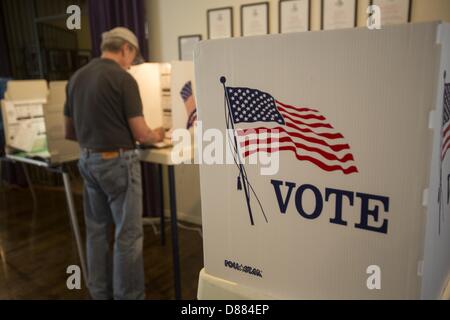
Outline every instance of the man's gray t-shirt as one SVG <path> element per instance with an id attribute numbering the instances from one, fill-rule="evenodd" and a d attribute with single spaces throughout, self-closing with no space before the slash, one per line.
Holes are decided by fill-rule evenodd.
<path id="1" fill-rule="evenodd" d="M 67 97 L 64 111 L 64 115 L 73 119 L 76 135 L 81 148 L 86 148 L 104 151 L 110 151 L 122 148 L 135 148 L 135 143 L 127 119 L 143 115 L 142 104 L 137 83 L 134 78 L 113 60 L 96 58 L 75 73 L 67 85 Z"/>

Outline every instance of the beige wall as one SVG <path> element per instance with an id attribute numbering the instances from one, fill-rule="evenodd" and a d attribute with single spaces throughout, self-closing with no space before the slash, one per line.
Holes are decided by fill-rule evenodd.
<path id="1" fill-rule="evenodd" d="M 202 34 L 205 40 L 207 36 L 206 17 L 206 11 L 211 8 L 215 8 L 227 6 L 233 6 L 234 10 L 234 24 L 235 36 L 240 35 L 240 5 L 255 2 L 261 2 L 259 0 L 151 0 L 147 0 L 147 12 L 150 32 L 149 39 L 150 59 L 153 61 L 168 61 L 178 59 L 178 36 L 182 35 L 197 34 Z M 413 22 L 439 20 L 444 20 L 450 22 L 450 0 L 413 0 L 412 17 Z M 270 6 L 270 29 L 271 33 L 278 33 L 278 0 L 269 0 Z M 321 9 L 320 0 L 312 0 L 312 30 L 320 30 L 320 15 Z M 366 18 L 365 11 L 370 0 L 358 0 L 358 26 L 364 26 Z"/>
<path id="2" fill-rule="evenodd" d="M 203 39 L 207 39 L 206 13 L 208 9 L 229 6 L 234 6 L 234 32 L 236 37 L 240 35 L 240 5 L 250 3 L 260 2 L 264 0 L 147 0 L 147 15 L 149 26 L 149 40 L 150 60 L 154 62 L 169 62 L 173 60 L 178 60 L 178 35 L 202 34 Z M 176 183 L 179 217 L 190 222 L 201 223 L 201 211 L 198 166 L 183 166 L 176 168 Z M 450 0 L 413 0 L 412 17 L 413 22 L 440 20 L 450 21 Z M 312 17 L 311 30 L 320 30 L 321 18 L 321 0 L 312 0 L 311 13 Z M 270 33 L 278 33 L 278 0 L 269 0 L 270 6 Z M 358 0 L 358 26 L 366 26 L 366 9 L 370 0 Z M 168 193 L 166 192 L 165 202 L 168 209 Z M 165 181 L 167 187 L 167 177 Z"/>

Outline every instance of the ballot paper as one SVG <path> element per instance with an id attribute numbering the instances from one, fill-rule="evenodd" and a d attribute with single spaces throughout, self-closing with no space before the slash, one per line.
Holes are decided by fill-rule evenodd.
<path id="1" fill-rule="evenodd" d="M 22 120 L 19 124 L 16 131 L 15 135 L 10 142 L 10 146 L 17 149 L 28 152 L 32 151 L 35 140 L 38 138 L 39 128 L 32 120 Z"/>
<path id="2" fill-rule="evenodd" d="M 14 103 L 9 101 L 5 101 L 6 116 L 7 118 L 5 122 L 9 124 L 10 125 L 17 124 L 17 118 L 18 118 L 16 110 Z"/>
<path id="3" fill-rule="evenodd" d="M 41 104 L 29 104 L 28 107 L 29 113 L 32 118 L 43 117 L 44 115 L 43 109 L 43 105 Z"/>
<path id="4" fill-rule="evenodd" d="M 8 132 L 7 130 L 7 134 L 5 137 L 6 143 L 7 145 L 11 145 L 11 141 L 13 140 L 16 135 L 19 125 L 18 123 L 10 125 L 9 124 Z"/>
<path id="5" fill-rule="evenodd" d="M 5 125 L 8 127 L 6 141 L 9 147 L 27 152 L 38 151 L 46 148 L 46 130 L 44 118 L 43 105 L 46 101 L 38 100 L 23 100 L 19 101 L 5 101 L 4 104 L 6 112 Z"/>

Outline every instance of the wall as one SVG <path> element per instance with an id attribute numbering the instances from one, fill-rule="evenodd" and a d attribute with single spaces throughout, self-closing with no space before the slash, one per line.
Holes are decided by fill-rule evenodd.
<path id="1" fill-rule="evenodd" d="M 202 34 L 204 40 L 207 36 L 206 13 L 207 9 L 229 6 L 233 6 L 234 10 L 234 24 L 235 36 L 240 35 L 240 5 L 255 2 L 261 2 L 258 0 L 147 0 L 147 11 L 149 26 L 149 39 L 150 59 L 153 61 L 168 61 L 178 59 L 178 36 L 182 35 L 197 34 Z M 450 0 L 413 0 L 412 15 L 412 21 L 417 22 L 439 20 L 444 20 L 450 22 Z M 269 0 L 270 6 L 270 33 L 278 33 L 278 0 Z M 311 12 L 312 18 L 312 30 L 320 30 L 321 0 L 312 0 Z M 370 0 L 358 0 L 358 26 L 366 26 L 366 16 L 365 12 Z"/>
<path id="2" fill-rule="evenodd" d="M 169 62 L 173 60 L 178 60 L 178 35 L 202 34 L 203 39 L 207 39 L 207 22 L 206 13 L 208 9 L 231 6 L 234 8 L 234 36 L 240 36 L 240 5 L 251 3 L 261 2 L 262 0 L 147 0 L 147 16 L 149 27 L 149 53 L 151 62 Z M 183 166 L 176 169 L 178 208 L 180 218 L 192 222 L 201 223 L 200 193 L 198 188 L 192 186 L 199 186 L 199 175 L 197 166 Z M 440 20 L 450 21 L 450 0 L 413 0 L 412 13 L 412 22 Z M 321 0 L 311 0 L 311 30 L 320 30 L 321 20 Z M 270 4 L 270 33 L 278 33 L 278 0 L 268 0 Z M 370 0 L 358 0 L 358 26 L 366 26 L 366 9 Z M 168 200 L 166 191 L 166 208 L 168 208 Z"/>

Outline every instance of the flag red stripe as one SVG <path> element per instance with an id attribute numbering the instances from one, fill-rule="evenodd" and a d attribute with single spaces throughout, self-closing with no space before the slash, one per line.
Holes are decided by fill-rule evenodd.
<path id="1" fill-rule="evenodd" d="M 450 147 L 450 142 L 447 142 L 447 143 L 443 145 L 443 147 L 441 155 L 442 155 L 441 158 L 443 160 L 445 158 L 446 154 Z"/>
<path id="2" fill-rule="evenodd" d="M 255 134 L 273 132 L 273 130 L 278 130 L 286 133 L 291 136 L 302 139 L 309 142 L 314 143 L 325 146 L 329 148 L 335 152 L 341 152 L 339 151 L 350 149 L 350 147 L 348 144 L 344 144 L 330 145 L 326 141 L 306 136 L 296 132 L 292 132 L 288 131 L 281 127 L 277 127 L 272 129 L 262 127 L 258 128 L 254 128 L 246 130 L 240 129 L 237 130 L 238 135 L 241 136 L 252 133 L 257 133 Z M 252 131 L 254 132 L 247 132 Z"/>
<path id="3" fill-rule="evenodd" d="M 333 161 L 338 161 L 344 163 L 351 161 L 355 161 L 353 155 L 349 153 L 344 156 L 345 157 L 340 158 L 336 155 L 325 151 L 318 148 L 307 146 L 303 144 L 295 142 L 290 136 L 286 136 L 288 137 L 283 137 L 278 139 L 274 138 L 260 139 L 248 139 L 240 143 L 240 147 L 246 147 L 252 145 L 252 146 L 260 144 L 281 143 L 287 142 L 291 143 L 297 147 L 297 148 L 316 153 L 320 155 L 328 160 Z"/>
<path id="4" fill-rule="evenodd" d="M 450 146 L 449 144 L 445 150 L 442 155 L 441 160 L 444 160 L 447 153 L 450 148 Z"/>
<path id="5" fill-rule="evenodd" d="M 443 161 L 444 160 L 446 155 L 448 151 L 448 148 L 443 155 L 442 154 L 441 161 Z"/>
<path id="6" fill-rule="evenodd" d="M 258 148 L 257 150 L 247 151 L 244 153 L 244 157 L 247 157 L 252 154 L 258 152 L 262 152 L 260 151 L 271 153 L 279 151 L 293 151 L 297 159 L 301 161 L 308 161 L 314 164 L 327 172 L 340 171 L 347 175 L 358 172 L 358 170 L 355 166 L 351 166 L 348 168 L 344 168 L 338 165 L 328 165 L 324 163 L 319 160 L 309 156 L 304 156 L 298 155 L 294 146 L 286 146 L 276 149 L 272 149 L 268 150 L 268 148 Z"/>
<path id="7" fill-rule="evenodd" d="M 445 140 L 442 145 L 442 149 L 446 149 L 444 148 L 449 144 L 450 140 L 450 136 L 449 136 L 446 138 L 444 137 Z"/>
<path id="8" fill-rule="evenodd" d="M 297 124 L 302 125 L 303 125 L 314 128 L 323 128 L 334 129 L 330 124 L 318 123 L 307 123 L 297 120 L 293 119 L 292 117 L 287 114 L 283 112 L 281 112 L 281 113 L 284 118 L 288 118 L 291 121 Z"/>
<path id="9" fill-rule="evenodd" d="M 450 130 L 450 121 L 447 125 L 447 129 L 446 127 L 444 130 L 443 136 L 445 137 L 448 133 Z"/>
<path id="10" fill-rule="evenodd" d="M 285 122 L 286 126 L 301 132 L 306 133 L 311 133 L 318 136 L 332 140 L 341 139 L 345 138 L 344 137 L 342 134 L 338 133 L 328 133 L 326 132 L 320 133 L 308 128 L 302 128 L 293 123 L 286 121 Z"/>
<path id="11" fill-rule="evenodd" d="M 290 115 L 291 116 L 299 118 L 308 120 L 311 119 L 315 119 L 321 121 L 325 121 L 326 119 L 326 118 L 320 115 L 309 114 L 303 115 L 292 112 L 290 112 L 286 109 L 282 107 L 278 107 L 278 111 L 279 110 Z"/>
<path id="12" fill-rule="evenodd" d="M 318 133 L 310 129 L 305 128 L 301 128 L 294 124 L 289 122 L 286 122 L 286 126 L 297 130 L 303 132 L 308 133 L 312 133 L 321 137 L 323 137 L 332 140 L 338 139 L 342 139 L 344 138 L 342 134 L 338 133 Z"/>
<path id="13" fill-rule="evenodd" d="M 275 100 L 275 102 L 286 108 L 292 109 L 298 112 L 314 112 L 319 113 L 319 111 L 314 109 L 306 108 L 301 108 L 285 104 L 277 100 Z"/>

